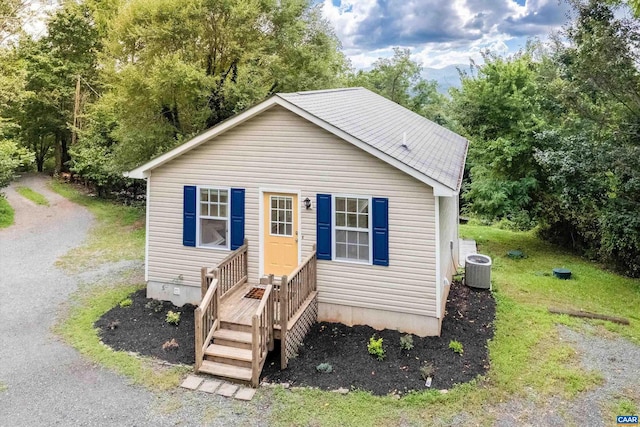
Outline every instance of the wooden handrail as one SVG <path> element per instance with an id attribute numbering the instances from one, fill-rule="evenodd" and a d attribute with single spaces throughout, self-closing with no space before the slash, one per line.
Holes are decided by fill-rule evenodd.
<path id="1" fill-rule="evenodd" d="M 221 297 L 247 282 L 248 278 L 248 244 L 246 238 L 244 244 L 237 249 L 218 264 L 217 268 Z"/>
<path id="2" fill-rule="evenodd" d="M 206 267 L 201 267 L 201 292 L 203 299 L 212 280 L 217 278 L 220 291 L 220 296 L 223 297 L 239 286 L 247 282 L 248 278 L 248 242 L 245 238 L 244 244 L 235 250 L 227 256 L 219 263 L 217 267 L 210 269 Z"/>
<path id="3" fill-rule="evenodd" d="M 202 364 L 204 356 L 204 353 L 220 323 L 219 315 L 220 301 L 220 294 L 217 279 L 214 279 L 208 289 L 200 304 L 194 312 L 195 338 L 195 350 L 196 354 L 195 361 L 195 370 L 198 371 Z"/>
<path id="4" fill-rule="evenodd" d="M 253 387 L 257 387 L 259 380 L 259 376 L 268 351 L 273 349 L 273 314 L 274 306 L 272 290 L 274 286 L 268 285 L 265 290 L 258 307 L 255 313 L 252 317 L 252 376 L 251 383 Z"/>

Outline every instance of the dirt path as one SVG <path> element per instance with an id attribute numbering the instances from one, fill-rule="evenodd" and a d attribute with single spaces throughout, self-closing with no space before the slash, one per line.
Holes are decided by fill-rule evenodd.
<path id="1" fill-rule="evenodd" d="M 55 260 L 72 248 L 82 244 L 93 221 L 90 213 L 48 189 L 48 176 L 26 175 L 6 190 L 8 200 L 15 210 L 15 225 L 0 231 L 0 395 L 0 426 L 71 425 L 92 426 L 115 425 L 119 426 L 222 425 L 260 425 L 259 419 L 248 406 L 241 416 L 234 404 L 219 397 L 175 390 L 169 393 L 153 393 L 140 387 L 130 385 L 127 379 L 89 363 L 72 348 L 63 343 L 51 333 L 58 309 L 78 287 L 81 282 L 96 283 L 105 278 L 117 278 L 123 265 L 106 265 L 96 270 L 76 276 L 70 276 L 54 267 Z M 37 206 L 13 191 L 17 185 L 27 186 L 44 195 L 50 201 L 50 206 Z"/>

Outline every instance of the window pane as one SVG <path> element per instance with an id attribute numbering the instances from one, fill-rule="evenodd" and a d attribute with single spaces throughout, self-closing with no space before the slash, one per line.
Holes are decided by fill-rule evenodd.
<path id="1" fill-rule="evenodd" d="M 349 259 L 353 259 L 357 260 L 358 258 L 358 246 L 356 245 L 348 245 L 347 248 L 347 258 Z"/>
<path id="2" fill-rule="evenodd" d="M 358 243 L 362 245 L 364 244 L 368 245 L 369 241 L 369 236 L 367 232 L 357 232 L 358 236 Z"/>
<path id="3" fill-rule="evenodd" d="M 208 201 L 209 200 L 208 195 L 209 190 L 207 189 L 201 189 L 200 192 L 200 200 L 204 202 Z"/>
<path id="4" fill-rule="evenodd" d="M 227 221 L 225 220 L 201 219 L 200 236 L 201 237 L 200 241 L 202 246 L 226 246 L 227 225 Z"/>
<path id="5" fill-rule="evenodd" d="M 294 235 L 293 234 L 292 231 L 292 224 L 286 224 L 285 227 L 285 235 L 290 236 Z"/>
<path id="6" fill-rule="evenodd" d="M 358 199 L 358 212 L 363 213 L 368 213 L 368 199 Z"/>
<path id="7" fill-rule="evenodd" d="M 284 214 L 282 210 L 278 210 L 277 213 L 277 221 L 282 222 L 284 221 Z"/>
<path id="8" fill-rule="evenodd" d="M 359 216 L 358 214 L 358 227 L 361 228 L 368 228 L 368 215 L 364 215 L 360 214 Z"/>
<path id="9" fill-rule="evenodd" d="M 272 222 L 271 225 L 271 234 L 278 234 L 278 223 L 276 222 Z"/>
<path id="10" fill-rule="evenodd" d="M 346 234 L 347 232 L 343 230 L 336 230 L 336 243 L 345 243 L 346 241 Z"/>
<path id="11" fill-rule="evenodd" d="M 218 190 L 210 190 L 210 201 L 213 203 L 217 203 L 218 201 Z"/>
<path id="12" fill-rule="evenodd" d="M 336 226 L 342 227 L 346 225 L 346 215 L 342 213 L 336 213 Z"/>
<path id="13" fill-rule="evenodd" d="M 285 205 L 284 200 L 283 198 L 278 198 L 278 208 L 280 209 L 284 209 Z"/>
<path id="14" fill-rule="evenodd" d="M 363 246 L 359 246 L 359 259 L 363 261 L 369 261 L 369 246 L 367 245 L 361 245 Z"/>
<path id="15" fill-rule="evenodd" d="M 206 216 L 210 215 L 208 213 L 208 203 L 201 203 L 200 215 Z"/>
<path id="16" fill-rule="evenodd" d="M 336 244 L 336 258 L 346 258 L 346 245 L 342 244 Z"/>
<path id="17" fill-rule="evenodd" d="M 291 210 L 292 208 L 292 198 L 287 197 L 286 200 L 286 209 L 287 209 Z"/>
<path id="18" fill-rule="evenodd" d="M 336 211 L 344 212 L 345 210 L 345 198 L 339 197 L 338 199 L 338 197 L 334 200 L 336 200 Z"/>
<path id="19" fill-rule="evenodd" d="M 223 204 L 219 205 L 219 216 L 224 217 L 228 216 L 227 215 L 227 206 L 226 204 Z"/>
<path id="20" fill-rule="evenodd" d="M 357 212 L 357 201 L 358 199 L 349 198 L 347 201 L 347 211 L 350 212 Z"/>
<path id="21" fill-rule="evenodd" d="M 228 198 L 228 194 L 227 190 L 221 190 L 219 194 L 220 194 L 220 198 L 219 199 L 220 203 L 227 203 Z"/>
<path id="22" fill-rule="evenodd" d="M 358 226 L 357 221 L 357 215 L 355 214 L 347 214 L 347 226 L 350 227 L 356 227 Z"/>
<path id="23" fill-rule="evenodd" d="M 276 209 L 277 207 L 277 198 L 273 197 L 271 199 L 271 207 L 272 209 Z"/>
<path id="24" fill-rule="evenodd" d="M 287 210 L 286 212 L 285 221 L 289 223 L 292 223 L 292 212 L 291 210 Z"/>
<path id="25" fill-rule="evenodd" d="M 357 244 L 358 242 L 358 232 L 348 231 L 347 232 L 347 242 L 351 244 Z"/>

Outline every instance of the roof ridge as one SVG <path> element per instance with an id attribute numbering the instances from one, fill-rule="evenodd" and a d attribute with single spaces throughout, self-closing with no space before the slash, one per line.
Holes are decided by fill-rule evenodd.
<path id="1" fill-rule="evenodd" d="M 283 93 L 277 93 L 277 95 L 308 95 L 322 93 L 327 93 L 345 91 L 349 91 L 365 89 L 362 87 L 343 87 L 345 88 L 324 89 L 307 91 L 303 91 Z"/>

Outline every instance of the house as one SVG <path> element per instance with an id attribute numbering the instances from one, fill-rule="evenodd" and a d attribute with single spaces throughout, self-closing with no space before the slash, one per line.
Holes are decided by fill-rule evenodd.
<path id="1" fill-rule="evenodd" d="M 260 352 L 273 345 L 272 336 L 284 340 L 288 320 L 298 322 L 302 326 L 291 325 L 299 342 L 312 321 L 321 320 L 394 329 L 423 336 L 440 334 L 449 284 L 458 263 L 458 199 L 468 144 L 466 139 L 364 88 L 340 89 L 278 94 L 214 127 L 169 152 L 127 173 L 129 177 L 147 179 L 146 281 L 149 297 L 171 301 L 180 306 L 185 303 L 200 304 L 205 329 L 200 340 L 204 352 L 216 333 L 222 346 L 231 342 L 210 329 L 230 324 L 224 318 L 245 309 L 229 302 L 233 287 L 268 287 L 273 301 L 261 305 L 267 320 L 257 317 L 258 327 L 249 322 L 246 331 L 262 342 L 246 342 L 245 350 Z M 261 324 L 274 320 L 275 330 L 269 331 Z M 208 295 L 213 282 L 217 290 Z M 220 362 L 224 355 L 210 359 Z"/>

